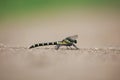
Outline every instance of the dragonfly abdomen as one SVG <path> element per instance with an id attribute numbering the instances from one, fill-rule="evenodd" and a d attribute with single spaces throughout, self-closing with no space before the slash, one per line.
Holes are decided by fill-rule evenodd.
<path id="1" fill-rule="evenodd" d="M 52 45 L 57 45 L 59 43 L 57 41 L 55 42 L 42 43 L 35 44 L 30 46 L 29 49 L 34 48 L 41 46 L 45 46 Z"/>

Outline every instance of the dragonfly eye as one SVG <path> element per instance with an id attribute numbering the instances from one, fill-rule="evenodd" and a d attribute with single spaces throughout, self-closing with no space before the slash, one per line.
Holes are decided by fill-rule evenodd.
<path id="1" fill-rule="evenodd" d="M 74 43 L 77 43 L 77 40 L 74 40 Z"/>

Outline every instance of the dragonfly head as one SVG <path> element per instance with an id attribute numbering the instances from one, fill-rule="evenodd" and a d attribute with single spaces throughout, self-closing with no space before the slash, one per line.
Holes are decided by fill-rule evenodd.
<path id="1" fill-rule="evenodd" d="M 75 43 L 77 43 L 77 40 L 72 41 Z"/>

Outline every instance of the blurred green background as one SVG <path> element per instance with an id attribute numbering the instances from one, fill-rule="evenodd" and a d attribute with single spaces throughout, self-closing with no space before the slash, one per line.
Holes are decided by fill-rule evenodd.
<path id="1" fill-rule="evenodd" d="M 20 16 L 20 17 L 24 15 L 24 17 L 28 15 L 33 15 L 31 14 L 40 13 L 38 14 L 42 13 L 43 14 L 47 12 L 47 13 L 49 16 L 51 12 L 53 12 L 52 15 L 55 12 L 65 9 L 69 9 L 82 8 L 82 9 L 91 7 L 94 8 L 102 8 L 100 9 L 104 8 L 103 9 L 106 7 L 113 9 L 115 9 L 119 10 L 120 2 L 120 0 L 0 0 L 0 18 L 1 16 L 0 20 L 6 19 L 12 17 L 10 18 L 15 18 L 17 15 L 17 17 Z"/>

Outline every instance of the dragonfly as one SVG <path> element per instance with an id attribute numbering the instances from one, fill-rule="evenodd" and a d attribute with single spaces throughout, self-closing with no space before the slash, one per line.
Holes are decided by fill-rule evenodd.
<path id="1" fill-rule="evenodd" d="M 60 41 L 51 42 L 43 43 L 38 43 L 30 46 L 29 49 L 36 48 L 37 47 L 44 46 L 55 45 L 55 49 L 57 50 L 62 46 L 66 46 L 68 50 L 69 48 L 72 49 L 72 47 L 70 46 L 72 46 L 76 49 L 80 49 L 74 44 L 77 44 L 77 41 L 78 35 L 74 35 L 72 36 L 66 37 L 66 38 Z"/>

